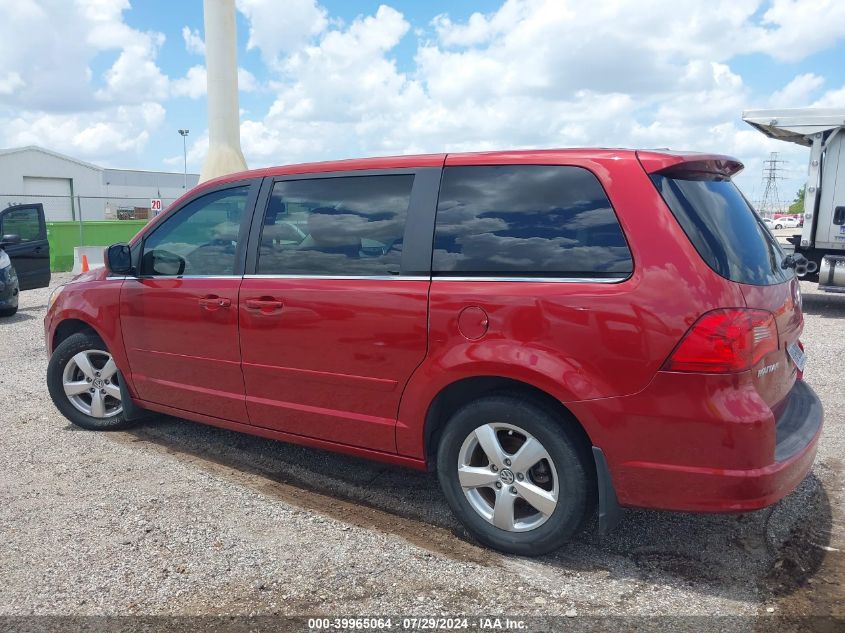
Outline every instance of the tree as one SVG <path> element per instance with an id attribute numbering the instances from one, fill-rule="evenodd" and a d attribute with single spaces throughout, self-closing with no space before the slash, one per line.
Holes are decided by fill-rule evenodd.
<path id="1" fill-rule="evenodd" d="M 796 194 L 795 200 L 791 203 L 788 209 L 788 214 L 798 214 L 803 213 L 804 207 L 804 200 L 806 185 L 805 185 L 800 188 Z"/>

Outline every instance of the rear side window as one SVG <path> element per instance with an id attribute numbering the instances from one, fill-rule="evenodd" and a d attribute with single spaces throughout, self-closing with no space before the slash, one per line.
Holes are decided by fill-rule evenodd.
<path id="1" fill-rule="evenodd" d="M 652 180 L 686 234 L 704 261 L 718 274 L 734 282 L 757 285 L 771 285 L 788 280 L 787 273 L 780 266 L 784 256 L 776 240 L 755 213 L 735 185 L 728 179 L 716 176 L 682 178 L 655 174 Z"/>
<path id="2" fill-rule="evenodd" d="M 258 261 L 258 273 L 267 275 L 382 276 L 399 274 L 402 254 L 405 223 L 409 206 L 414 175 L 393 175 L 360 176 L 280 181 L 275 183 L 264 219 Z"/>
<path id="3" fill-rule="evenodd" d="M 623 279 L 631 273 L 633 266 L 631 255 L 621 228 L 603 188 L 592 173 L 577 166 L 503 165 L 499 166 L 464 166 L 448 167 L 444 170 L 437 211 L 432 268 L 435 275 L 530 277 L 595 277 Z"/>

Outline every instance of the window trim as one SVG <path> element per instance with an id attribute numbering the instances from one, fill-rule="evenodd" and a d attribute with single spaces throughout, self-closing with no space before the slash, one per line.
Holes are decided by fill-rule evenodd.
<path id="1" fill-rule="evenodd" d="M 448 280 L 465 281 L 485 281 L 553 283 L 592 283 L 615 284 L 624 283 L 633 277 L 637 269 L 637 262 L 622 220 L 602 180 L 594 170 L 584 165 L 572 163 L 559 163 L 510 162 L 506 163 L 446 163 L 441 171 L 441 181 L 438 186 L 438 193 L 434 208 L 434 220 L 431 233 L 431 256 L 428 267 L 433 280 L 444 281 Z M 575 168 L 585 171 L 593 177 L 601 189 L 613 213 L 629 253 L 632 269 L 626 273 L 614 275 L 610 273 L 606 276 L 579 276 L 575 274 L 567 276 L 563 273 L 554 273 L 547 275 L 538 275 L 528 271 L 522 274 L 508 275 L 498 275 L 483 271 L 476 275 L 466 271 L 435 271 L 433 260 L 435 250 L 434 245 L 436 237 L 436 219 L 442 188 L 442 180 L 448 168 L 487 167 L 504 167 L 522 166 Z"/>
<path id="2" fill-rule="evenodd" d="M 430 278 L 431 244 L 424 236 L 433 235 L 435 211 L 442 167 L 423 167 L 419 168 L 405 168 L 312 172 L 277 176 L 264 178 L 256 204 L 247 247 L 245 267 L 245 278 L 312 279 L 386 279 L 413 280 L 422 276 L 426 279 Z M 399 275 L 356 275 L 352 276 L 317 274 L 310 275 L 258 274 L 258 260 L 261 235 L 273 188 L 276 182 L 374 176 L 394 176 L 413 175 L 413 181 L 403 234 L 403 247 Z"/>
<path id="3" fill-rule="evenodd" d="M 250 178 L 222 183 L 217 186 L 202 189 L 189 197 L 176 208 L 167 211 L 164 217 L 150 230 L 144 233 L 142 237 L 132 249 L 132 265 L 135 272 L 134 278 L 141 279 L 203 279 L 226 278 L 241 278 L 244 273 L 244 265 L 247 247 L 246 242 L 254 213 L 255 206 L 262 178 Z M 236 248 L 233 275 L 141 275 L 141 269 L 142 258 L 147 240 L 164 226 L 169 219 L 197 200 L 205 196 L 227 190 L 247 187 L 247 198 L 242 216 L 238 234 L 238 243 Z"/>

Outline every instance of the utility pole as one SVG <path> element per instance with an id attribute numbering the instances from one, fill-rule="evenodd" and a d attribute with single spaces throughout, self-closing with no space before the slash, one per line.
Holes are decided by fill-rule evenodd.
<path id="1" fill-rule="evenodd" d="M 771 152 L 769 159 L 765 160 L 763 164 L 763 197 L 758 208 L 758 212 L 764 217 L 772 217 L 776 213 L 782 212 L 784 208 L 780 195 L 778 187 L 778 181 L 784 179 L 782 165 L 786 162 L 778 158 L 778 152 Z"/>
<path id="2" fill-rule="evenodd" d="M 189 133 L 189 129 L 179 129 L 178 132 L 182 136 L 183 140 L 183 147 L 184 169 L 184 180 L 183 189 L 187 190 L 187 162 L 186 143 L 186 139 Z"/>

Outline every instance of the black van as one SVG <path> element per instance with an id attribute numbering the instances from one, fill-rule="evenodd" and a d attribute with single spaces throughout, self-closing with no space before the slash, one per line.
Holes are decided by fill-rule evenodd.
<path id="1" fill-rule="evenodd" d="M 0 212 L 0 317 L 13 315 L 17 312 L 19 291 L 47 287 L 50 282 L 50 262 L 45 217 L 42 204 L 23 204 L 9 207 Z"/>

